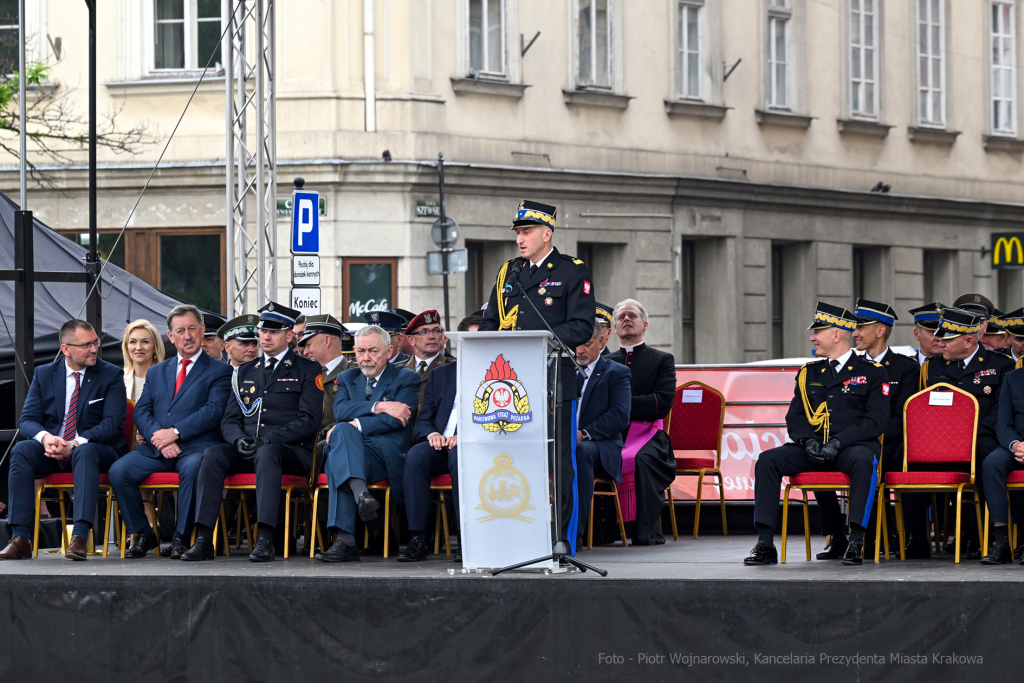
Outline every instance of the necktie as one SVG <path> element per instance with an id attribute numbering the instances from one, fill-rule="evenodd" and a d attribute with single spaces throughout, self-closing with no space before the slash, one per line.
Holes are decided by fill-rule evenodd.
<path id="1" fill-rule="evenodd" d="M 577 374 L 577 383 L 579 395 L 582 397 L 583 390 L 586 380 L 585 375 L 581 372 L 577 371 L 576 376 Z"/>
<path id="2" fill-rule="evenodd" d="M 833 359 L 829 361 L 831 372 L 833 377 L 837 376 L 838 372 L 839 364 L 839 360 Z"/>
<path id="3" fill-rule="evenodd" d="M 175 386 L 174 395 L 175 397 L 184 382 L 187 375 L 186 370 L 188 366 L 192 361 L 184 358 L 181 362 L 181 368 L 177 376 Z"/>
<path id="4" fill-rule="evenodd" d="M 959 370 L 963 371 L 965 367 L 965 362 L 964 360 L 960 360 L 957 362 L 957 366 Z"/>
<path id="5" fill-rule="evenodd" d="M 72 375 L 75 381 L 75 385 L 68 408 L 66 419 L 66 424 L 63 436 L 64 441 L 70 440 L 75 437 L 77 432 L 77 408 L 80 390 L 80 376 L 78 372 L 73 372 Z"/>
<path id="6" fill-rule="evenodd" d="M 376 382 L 376 378 L 367 378 L 367 381 L 365 389 L 365 395 L 368 400 L 373 393 L 375 386 Z"/>
<path id="7" fill-rule="evenodd" d="M 265 383 L 267 382 L 274 371 L 277 361 L 277 357 L 269 358 L 265 367 Z"/>
<path id="8" fill-rule="evenodd" d="M 419 365 L 417 371 L 421 378 L 422 378 L 425 373 L 427 366 L 426 361 L 420 360 Z"/>
<path id="9" fill-rule="evenodd" d="M 531 264 L 530 270 L 530 274 L 531 278 L 536 275 L 539 266 Z"/>

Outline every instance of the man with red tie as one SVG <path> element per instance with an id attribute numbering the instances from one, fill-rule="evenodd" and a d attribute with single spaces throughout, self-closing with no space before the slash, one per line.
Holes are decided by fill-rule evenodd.
<path id="1" fill-rule="evenodd" d="M 153 367 L 147 375 L 145 388 L 135 411 L 135 425 L 145 442 L 116 463 L 110 470 L 110 480 L 128 531 L 135 538 L 124 557 L 134 559 L 145 557 L 148 551 L 157 547 L 157 540 L 146 516 L 138 485 L 151 475 L 160 472 L 176 472 L 178 476 L 177 523 L 167 555 L 180 560 L 193 520 L 196 483 L 204 449 L 220 442 L 219 425 L 230 394 L 232 366 L 213 358 L 202 350 L 205 327 L 204 317 L 195 306 L 181 304 L 167 315 L 168 337 L 177 350 L 177 354 Z"/>
<path id="2" fill-rule="evenodd" d="M 72 472 L 74 480 L 74 526 L 65 557 L 72 560 L 85 560 L 88 534 L 93 527 L 99 488 L 99 475 L 107 470 L 124 451 L 126 446 L 123 434 L 127 403 L 119 368 L 98 358 L 100 341 L 93 327 L 83 320 L 70 320 L 59 331 L 63 359 L 36 368 L 19 423 L 19 430 L 25 439 L 12 448 L 9 478 L 10 506 L 8 524 L 12 539 L 0 554 L 0 559 L 29 559 L 32 554 L 29 529 L 34 519 L 35 480 L 54 473 Z"/>

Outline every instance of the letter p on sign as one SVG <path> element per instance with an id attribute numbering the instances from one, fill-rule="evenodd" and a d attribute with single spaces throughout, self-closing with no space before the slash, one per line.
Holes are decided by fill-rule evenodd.
<path id="1" fill-rule="evenodd" d="M 292 230 L 291 250 L 293 254 L 300 253 L 319 253 L 319 196 L 317 192 L 295 191 L 293 195 Z"/>

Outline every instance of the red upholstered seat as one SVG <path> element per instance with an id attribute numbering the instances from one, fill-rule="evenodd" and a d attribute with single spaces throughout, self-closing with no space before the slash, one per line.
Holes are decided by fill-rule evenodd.
<path id="1" fill-rule="evenodd" d="M 433 478 L 429 484 L 433 487 L 438 487 L 451 486 L 452 482 L 450 474 L 444 474 Z"/>
<path id="2" fill-rule="evenodd" d="M 61 472 L 46 476 L 43 480 L 43 486 L 70 486 L 74 484 L 72 472 Z M 99 485 L 109 485 L 109 476 L 106 474 L 99 474 Z"/>
<path id="3" fill-rule="evenodd" d="M 714 468 L 716 463 L 714 458 L 684 457 L 675 456 L 676 470 L 690 469 Z"/>
<path id="4" fill-rule="evenodd" d="M 328 485 L 328 481 L 326 473 L 321 473 L 317 480 L 317 485 L 324 486 Z"/>
<path id="5" fill-rule="evenodd" d="M 850 480 L 848 476 L 841 472 L 808 472 L 795 475 L 790 477 L 790 484 L 793 486 L 821 486 L 826 485 L 845 486 L 849 486 Z"/>
<path id="6" fill-rule="evenodd" d="M 386 488 L 390 485 L 387 479 L 370 484 L 369 483 L 369 487 L 374 488 Z M 317 483 L 318 486 L 324 486 L 328 485 L 328 481 L 326 473 L 322 473 L 318 476 Z M 449 482 L 450 484 L 450 477 Z"/>
<path id="7" fill-rule="evenodd" d="M 1024 484 L 1024 470 L 1012 471 L 1014 472 L 1009 473 L 1006 480 L 1008 484 Z"/>
<path id="8" fill-rule="evenodd" d="M 389 488 L 389 481 L 386 479 L 368 485 L 369 488 Z"/>
<path id="9" fill-rule="evenodd" d="M 697 383 L 687 383 L 676 388 L 673 406 L 667 420 L 667 430 L 674 450 L 715 450 L 719 448 L 724 411 L 724 400 L 721 394 L 715 390 Z M 700 391 L 700 402 L 683 403 L 682 399 L 684 390 Z"/>
<path id="10" fill-rule="evenodd" d="M 179 485 L 179 477 L 177 473 L 153 473 L 140 484 L 143 486 L 170 485 Z"/>
<path id="11" fill-rule="evenodd" d="M 885 481 L 887 485 L 893 484 L 904 485 L 954 485 L 970 483 L 970 474 L 961 472 L 890 472 L 885 475 Z"/>
<path id="12" fill-rule="evenodd" d="M 224 483 L 225 486 L 256 486 L 256 477 L 255 473 L 243 474 L 231 475 L 225 478 Z M 307 478 L 303 476 L 293 475 L 282 475 L 281 487 L 294 486 L 302 486 L 307 484 Z"/>

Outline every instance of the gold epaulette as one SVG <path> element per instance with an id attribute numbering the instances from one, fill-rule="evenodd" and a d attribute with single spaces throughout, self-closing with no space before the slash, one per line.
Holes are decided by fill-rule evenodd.
<path id="1" fill-rule="evenodd" d="M 827 443 L 829 440 L 829 417 L 827 401 L 823 401 L 816 409 L 812 411 L 806 391 L 807 373 L 807 368 L 812 363 L 808 363 L 801 370 L 798 376 L 798 386 L 801 396 L 805 412 L 806 419 L 815 431 L 819 431 L 823 430 L 824 437 L 822 443 Z"/>
<path id="2" fill-rule="evenodd" d="M 928 387 L 928 370 L 930 359 L 926 359 L 922 365 L 920 371 L 919 381 L 919 385 L 918 390 L 922 391 Z"/>
<path id="3" fill-rule="evenodd" d="M 1024 367 L 1024 357 L 1023 357 L 1017 361 L 1015 365 L 1015 369 L 1020 369 L 1023 365 Z"/>

